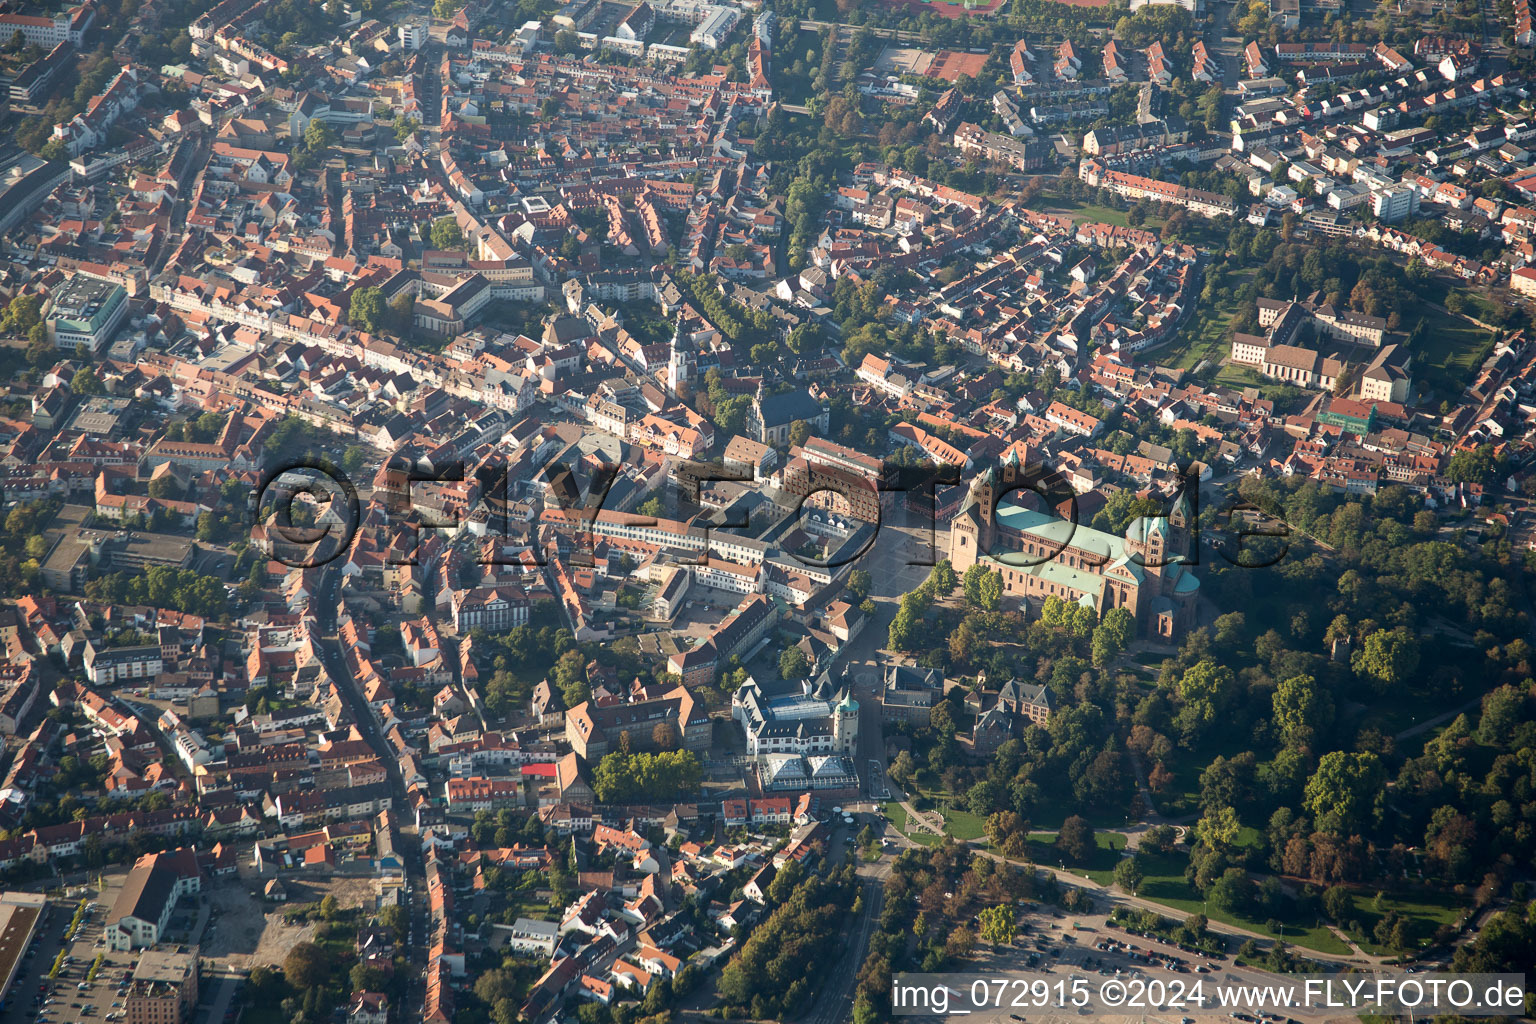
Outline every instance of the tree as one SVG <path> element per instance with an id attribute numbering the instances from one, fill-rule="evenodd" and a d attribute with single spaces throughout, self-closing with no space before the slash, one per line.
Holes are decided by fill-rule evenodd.
<path id="1" fill-rule="evenodd" d="M 904 788 L 910 786 L 912 780 L 915 776 L 916 766 L 914 759 L 909 751 L 903 750 L 898 752 L 896 756 L 889 764 L 888 773 L 893 781 Z"/>
<path id="2" fill-rule="evenodd" d="M 1334 885 L 1324 891 L 1322 899 L 1322 905 L 1324 912 L 1335 924 L 1344 925 L 1354 917 L 1354 905 L 1349 890 L 1342 886 Z"/>
<path id="3" fill-rule="evenodd" d="M 1014 911 L 1010 905 L 1002 904 L 984 909 L 979 913 L 980 933 L 984 940 L 995 945 L 1011 944 L 1015 936 L 1016 924 Z"/>
<path id="4" fill-rule="evenodd" d="M 40 368 L 51 362 L 55 356 L 55 347 L 48 337 L 48 329 L 46 323 L 39 322 L 31 327 L 27 332 L 28 344 L 24 354 L 29 365 Z"/>
<path id="5" fill-rule="evenodd" d="M 986 571 L 980 580 L 978 590 L 978 603 L 984 610 L 996 610 L 999 606 L 1004 589 L 1002 573 L 995 571 Z"/>
<path id="6" fill-rule="evenodd" d="M 1065 620 L 1068 632 L 1075 640 L 1090 637 L 1098 623 L 1098 614 L 1093 606 L 1074 602 L 1068 606 L 1065 615 Z"/>
<path id="7" fill-rule="evenodd" d="M 810 667 L 808 658 L 798 646 L 786 647 L 780 654 L 778 665 L 781 677 L 787 680 L 796 680 L 803 679 L 809 671 Z"/>
<path id="8" fill-rule="evenodd" d="M 1282 681 L 1277 687 L 1272 699 L 1273 714 L 1276 726 L 1288 744 L 1297 745 L 1307 743 L 1331 724 L 1333 712 L 1332 700 L 1311 675 L 1297 675 Z"/>
<path id="9" fill-rule="evenodd" d="M 1063 859 L 1074 864 L 1080 864 L 1087 861 L 1095 847 L 1094 830 L 1082 816 L 1074 815 L 1066 819 L 1058 832 L 1055 842 L 1055 847 Z"/>
<path id="10" fill-rule="evenodd" d="M 796 419 L 791 423 L 788 436 L 789 444 L 796 447 L 803 446 L 810 437 L 810 427 L 804 420 Z"/>
<path id="11" fill-rule="evenodd" d="M 1499 468 L 1491 445 L 1482 445 L 1473 449 L 1458 451 L 1452 455 L 1447 467 L 1446 476 L 1453 481 L 1487 485 Z"/>
<path id="12" fill-rule="evenodd" d="M 949 559 L 945 558 L 938 561 L 931 570 L 928 577 L 928 581 L 932 587 L 936 598 L 943 598 L 948 596 L 955 588 L 959 584 L 959 580 Z"/>
<path id="13" fill-rule="evenodd" d="M 983 564 L 977 562 L 967 569 L 963 575 L 961 580 L 966 600 L 969 604 L 978 606 L 982 604 L 981 587 L 981 581 L 989 572 Z M 1048 598 L 1045 606 L 1049 610 L 1051 601 L 1060 599 Z M 1048 620 L 1044 620 L 1048 625 L 1052 624 Z"/>
<path id="14" fill-rule="evenodd" d="M 430 236 L 433 247 L 440 250 L 460 249 L 464 246 L 465 240 L 462 231 L 453 217 L 443 217 L 434 222 L 432 226 Z"/>
<path id="15" fill-rule="evenodd" d="M 867 570 L 855 569 L 848 576 L 846 587 L 854 603 L 859 603 L 868 597 L 872 586 L 872 576 Z"/>
<path id="16" fill-rule="evenodd" d="M 1107 499 L 1104 506 L 1093 517 L 1091 524 L 1094 528 L 1122 537 L 1132 522 L 1143 517 L 1156 517 L 1166 514 L 1159 502 L 1149 497 L 1138 497 L 1133 490 L 1123 489 L 1115 492 Z"/>
<path id="17" fill-rule="evenodd" d="M 652 742 L 657 749 L 665 751 L 675 749 L 678 744 L 677 731 L 671 723 L 666 721 L 660 721 L 652 730 Z"/>
<path id="18" fill-rule="evenodd" d="M 349 976 L 352 992 L 379 991 L 386 982 L 387 977 L 382 969 L 368 964 L 358 963 L 353 966 Z"/>
<path id="19" fill-rule="evenodd" d="M 1226 850 L 1234 844 L 1242 827 L 1232 806 L 1222 805 L 1211 809 L 1198 820 L 1195 830 L 1201 841 L 1214 850 Z"/>
<path id="20" fill-rule="evenodd" d="M 573 708 L 589 699 L 589 690 L 585 676 L 585 658 L 579 650 L 574 649 L 564 652 L 556 662 L 552 675 L 552 682 L 560 689 L 566 708 Z"/>
<path id="21" fill-rule="evenodd" d="M 1444 805 L 1433 812 L 1425 838 L 1425 849 L 1434 865 L 1444 877 L 1455 882 L 1464 878 L 1472 861 L 1476 845 L 1476 828 L 1473 820 L 1450 805 Z"/>
<path id="22" fill-rule="evenodd" d="M 37 295 L 30 293 L 20 293 L 13 297 L 6 307 L 4 313 L 0 315 L 0 329 L 20 335 L 27 335 L 32 328 L 41 322 L 42 299 Z"/>
<path id="23" fill-rule="evenodd" d="M 1103 668 L 1127 649 L 1135 631 L 1134 618 L 1127 608 L 1119 607 L 1109 610 L 1093 630 L 1091 648 L 1093 666 Z"/>
<path id="24" fill-rule="evenodd" d="M 390 329 L 401 335 L 408 333 L 414 324 L 416 298 L 409 290 L 403 290 L 389 300 L 387 305 L 388 311 L 386 322 Z"/>
<path id="25" fill-rule="evenodd" d="M 1182 675 L 1178 684 L 1179 695 L 1187 702 L 1205 700 L 1218 707 L 1224 705 L 1232 689 L 1235 678 L 1231 669 L 1210 659 L 1203 659 L 1188 668 Z"/>
<path id="26" fill-rule="evenodd" d="M 948 959 L 963 959 L 969 956 L 974 946 L 974 935 L 968 928 L 960 927 L 952 931 L 945 943 L 944 954 Z"/>
<path id="27" fill-rule="evenodd" d="M 1172 825 L 1154 825 L 1147 829 L 1142 838 L 1141 847 L 1153 850 L 1159 853 L 1168 853 L 1174 848 L 1177 834 Z"/>
<path id="28" fill-rule="evenodd" d="M 1074 795 L 1083 806 L 1100 808 L 1123 808 L 1133 784 L 1123 765 L 1124 757 L 1119 751 L 1105 749 L 1099 752 L 1078 777 L 1073 786 Z"/>
<path id="29" fill-rule="evenodd" d="M 1186 669 L 1178 682 L 1178 691 L 1185 704 L 1175 719 L 1187 741 L 1197 737 L 1216 720 L 1217 714 L 1225 708 L 1234 689 L 1235 677 L 1231 669 L 1210 659 L 1204 659 Z"/>
<path id="30" fill-rule="evenodd" d="M 1240 612 L 1231 612 L 1219 616 L 1214 623 L 1214 639 L 1217 645 L 1224 648 L 1231 649 L 1241 644 L 1246 634 L 1246 616 Z"/>
<path id="31" fill-rule="evenodd" d="M 348 323 L 371 334 L 377 333 L 384 324 L 386 306 L 384 301 L 382 289 L 376 286 L 368 286 L 354 290 L 349 305 Z"/>
<path id="32" fill-rule="evenodd" d="M 1237 914 L 1243 914 L 1253 903 L 1253 884 L 1241 867 L 1230 867 L 1211 886 L 1207 895 L 1210 902 L 1226 912 Z"/>
<path id="33" fill-rule="evenodd" d="M 80 396 L 100 395 L 104 392 L 104 388 L 100 380 L 88 366 L 77 371 L 72 377 L 70 383 L 71 392 Z"/>
<path id="34" fill-rule="evenodd" d="M 992 779 L 984 778 L 973 785 L 966 795 L 966 804 L 971 813 L 981 816 L 990 814 L 997 805 L 1004 802 L 1005 792 L 1000 784 Z"/>
<path id="35" fill-rule="evenodd" d="M 1070 624 L 1070 607 L 1062 598 L 1053 595 L 1046 598 L 1042 605 L 1041 616 L 1041 624 L 1053 628 L 1067 628 Z M 966 576 L 968 580 L 972 570 L 967 570 Z M 980 568 L 973 565 L 972 569 Z"/>
<path id="36" fill-rule="evenodd" d="M 258 999 L 274 993 L 282 987 L 282 982 L 270 966 L 260 965 L 251 969 L 247 982 L 252 997 Z"/>
<path id="37" fill-rule="evenodd" d="M 1351 666 L 1356 674 L 1369 681 L 1378 694 L 1383 694 L 1405 683 L 1419 665 L 1420 656 L 1418 640 L 1403 627 L 1393 630 L 1377 630 L 1369 634 L 1360 648 L 1351 657 Z"/>
<path id="38" fill-rule="evenodd" d="M 1027 823 L 1013 810 L 1003 810 L 990 814 L 984 824 L 989 844 L 1001 848 L 1010 837 L 1027 831 Z"/>
<path id="39" fill-rule="evenodd" d="M 488 1005 L 493 1005 L 517 992 L 517 978 L 507 970 L 493 969 L 481 973 L 474 981 L 473 990 L 476 996 Z"/>
<path id="40" fill-rule="evenodd" d="M 302 941 L 292 947 L 284 960 L 284 974 L 289 984 L 300 991 L 318 988 L 324 985 L 328 979 L 331 964 L 330 960 L 321 947 L 310 941 Z"/>
<path id="41" fill-rule="evenodd" d="M 209 412 L 201 415 L 187 423 L 188 440 L 198 443 L 209 443 L 215 440 L 225 423 L 225 418 L 215 412 Z"/>
<path id="42" fill-rule="evenodd" d="M 592 787 L 599 801 L 605 803 L 628 803 L 638 799 L 659 800 L 674 800 L 696 794 L 702 778 L 702 766 L 696 754 L 691 751 L 672 751 L 627 753 L 621 750 L 604 755 L 593 771 Z"/>
<path id="43" fill-rule="evenodd" d="M 306 126 L 303 133 L 304 147 L 311 153 L 317 153 L 323 151 L 333 145 L 335 140 L 334 130 L 324 122 L 313 118 Z"/>
<path id="44" fill-rule="evenodd" d="M 389 904 L 378 913 L 378 923 L 383 927 L 393 930 L 399 938 L 404 938 L 408 930 L 408 921 L 403 907 L 396 904 Z"/>
<path id="45" fill-rule="evenodd" d="M 149 497 L 165 500 L 176 499 L 180 494 L 180 486 L 174 476 L 166 475 L 151 480 L 148 489 Z"/>
<path id="46" fill-rule="evenodd" d="M 1381 795 L 1384 771 L 1379 758 L 1375 753 L 1335 751 L 1323 755 L 1312 778 L 1307 782 L 1304 798 L 1305 807 L 1315 818 L 1320 831 L 1342 834 L 1352 833 L 1372 815 Z"/>
<path id="47" fill-rule="evenodd" d="M 1144 872 L 1141 865 L 1139 853 L 1131 855 L 1117 862 L 1114 871 L 1114 881 L 1122 890 L 1131 895 L 1135 895 L 1144 878 Z"/>
<path id="48" fill-rule="evenodd" d="M 1526 694 L 1516 687 L 1504 685 L 1488 693 L 1483 700 L 1482 711 L 1478 726 L 1478 737 L 1485 743 L 1498 746 L 1508 743 L 1522 719 L 1526 702 Z"/>

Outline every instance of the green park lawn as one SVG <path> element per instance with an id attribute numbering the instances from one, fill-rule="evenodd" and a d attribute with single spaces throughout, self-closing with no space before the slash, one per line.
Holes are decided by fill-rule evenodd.
<path id="1" fill-rule="evenodd" d="M 1271 929 L 1265 921 L 1247 919 L 1210 906 L 1185 882 L 1184 873 L 1187 857 L 1179 853 L 1165 855 L 1144 853 L 1141 860 L 1145 876 L 1137 897 L 1190 913 L 1203 912 L 1209 919 L 1241 927 L 1315 951 L 1346 956 L 1351 950 L 1316 918 L 1285 920 L 1281 930 Z M 1362 949 L 1374 955 L 1389 955 L 1394 952 L 1377 944 L 1371 934 L 1377 921 L 1387 912 L 1396 911 L 1417 920 L 1419 933 L 1427 939 L 1441 924 L 1456 924 L 1466 909 L 1453 894 L 1427 890 L 1410 893 L 1393 893 L 1384 897 L 1380 913 L 1373 908 L 1375 892 L 1362 889 L 1352 894 L 1361 931 L 1344 930 Z"/>
<path id="2" fill-rule="evenodd" d="M 1232 320 L 1242 311 L 1236 296 L 1248 277 L 1257 273 L 1255 269 L 1229 275 L 1226 285 L 1215 303 L 1197 303 L 1195 314 L 1172 341 L 1163 346 L 1149 350 L 1148 358 L 1163 365 L 1192 369 L 1203 360 L 1209 360 L 1214 367 L 1231 353 Z M 1221 372 L 1229 373 L 1232 384 L 1245 380 L 1243 368 L 1223 368 Z"/>
<path id="3" fill-rule="evenodd" d="M 946 831 L 958 839 L 963 841 L 985 838 L 985 818 L 967 811 L 956 809 L 944 809 L 943 813 Z"/>
<path id="4" fill-rule="evenodd" d="M 1270 928 L 1266 922 L 1250 920 L 1207 905 L 1185 880 L 1183 872 L 1188 859 L 1182 854 L 1142 854 L 1142 864 L 1145 874 L 1143 882 L 1136 895 L 1140 898 L 1188 913 L 1204 913 L 1210 920 L 1245 928 L 1270 938 L 1281 939 L 1293 945 L 1324 953 L 1347 956 L 1350 949 L 1326 928 L 1316 921 L 1286 921 L 1279 930 Z"/>
<path id="5" fill-rule="evenodd" d="M 1120 210 L 1095 204 L 1085 204 L 1083 205 L 1068 205 L 1059 207 L 1060 212 L 1072 214 L 1076 219 L 1124 227 L 1128 226 L 1127 211 Z"/>
<path id="6" fill-rule="evenodd" d="M 1128 211 L 1092 203 L 1087 203 L 1056 195 L 1049 195 L 1049 199 L 1042 197 L 1041 208 L 1046 212 L 1057 214 L 1069 214 L 1076 220 L 1082 222 L 1094 222 L 1123 227 L 1129 226 Z M 1142 226 L 1147 230 L 1155 230 L 1162 225 L 1163 219 L 1149 213 Z"/>
<path id="7" fill-rule="evenodd" d="M 895 830 L 918 844 L 928 846 L 935 846 L 941 844 L 941 838 L 925 831 L 909 831 L 906 811 L 899 802 L 889 801 L 884 804 L 883 809 L 885 815 Z"/>
<path id="8" fill-rule="evenodd" d="M 1420 937 L 1427 942 L 1440 925 L 1455 925 L 1466 911 L 1465 906 L 1453 894 L 1425 889 L 1411 893 L 1403 892 L 1384 895 L 1379 913 L 1375 908 L 1375 892 L 1363 890 L 1352 893 L 1355 915 L 1361 926 L 1359 931 L 1349 928 L 1343 929 L 1363 950 L 1376 955 L 1393 955 L 1395 951 L 1382 946 L 1375 941 L 1373 933 L 1377 922 L 1387 913 L 1395 911 L 1416 920 Z"/>
<path id="9" fill-rule="evenodd" d="M 966 841 L 985 838 L 985 818 L 955 806 L 958 798 L 944 791 L 926 789 L 919 784 L 914 799 L 915 806 L 922 810 L 936 809 L 943 815 L 946 833 L 961 841 Z M 898 830 L 919 842 L 936 843 L 937 839 L 928 833 L 909 833 L 906 824 L 906 813 L 899 803 L 892 801 L 885 804 L 887 815 Z"/>
<path id="10" fill-rule="evenodd" d="M 1126 844 L 1125 836 L 1117 832 L 1099 831 L 1095 833 L 1096 849 L 1087 865 L 1075 865 L 1064 870 L 1089 878 L 1102 886 L 1111 883 L 1115 865 L 1120 859 Z M 1046 866 L 1062 866 L 1062 861 L 1055 848 L 1056 833 L 1037 832 L 1030 834 L 1028 839 L 1029 855 L 1033 862 Z"/>
<path id="11" fill-rule="evenodd" d="M 1427 334 L 1415 352 L 1414 374 L 1448 397 L 1458 393 L 1471 380 L 1471 375 L 1492 350 L 1493 338 L 1489 332 L 1461 318 L 1433 308 L 1421 307 Z M 1415 325 L 1405 322 L 1404 331 Z"/>
<path id="12" fill-rule="evenodd" d="M 1221 366 L 1214 378 L 1215 382 L 1233 387 L 1240 387 L 1260 386 L 1271 382 L 1252 367 L 1228 363 Z"/>

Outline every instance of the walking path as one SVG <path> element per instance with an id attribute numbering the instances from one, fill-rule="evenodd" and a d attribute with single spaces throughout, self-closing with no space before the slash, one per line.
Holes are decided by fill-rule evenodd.
<path id="1" fill-rule="evenodd" d="M 1149 910 L 1181 922 L 1193 915 L 1189 912 L 1150 900 L 1129 895 L 1112 886 L 1107 886 L 1068 870 L 1014 860 L 986 849 L 986 839 L 961 841 L 975 853 L 997 862 L 1023 867 L 1030 866 L 1049 873 L 1060 882 L 1075 886 L 1110 902 L 1141 910 Z M 1388 958 L 1369 955 L 1335 929 L 1331 929 L 1352 949 L 1348 955 L 1325 953 L 1304 946 L 1307 956 L 1317 960 L 1358 965 L 1362 962 L 1379 965 Z M 1239 926 L 1208 919 L 1208 929 L 1212 932 L 1269 943 L 1276 941 L 1272 936 Z M 892 786 L 892 793 L 902 793 L 897 801 L 910 818 L 919 814 L 902 791 Z M 894 828 L 900 841 L 911 847 L 922 846 Z"/>

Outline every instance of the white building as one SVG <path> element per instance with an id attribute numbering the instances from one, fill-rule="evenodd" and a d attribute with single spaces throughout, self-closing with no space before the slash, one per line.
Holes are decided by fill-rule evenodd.
<path id="1" fill-rule="evenodd" d="M 507 935 L 507 948 L 513 952 L 548 957 L 552 956 L 559 940 L 559 925 L 555 922 L 530 919 L 520 917 L 511 926 L 498 924 L 494 926 L 496 933 Z"/>
<path id="2" fill-rule="evenodd" d="M 103 931 L 107 947 L 115 951 L 126 951 L 155 945 L 169 922 L 180 897 L 200 891 L 201 877 L 195 873 L 184 875 L 157 862 L 158 857 L 147 857 L 139 862 L 128 875 L 107 917 Z"/>
<path id="3" fill-rule="evenodd" d="M 530 615 L 530 601 L 519 586 L 501 585 L 453 591 L 450 599 L 455 628 L 460 634 L 476 627 L 498 632 L 526 625 Z"/>
<path id="4" fill-rule="evenodd" d="M 1419 194 L 1416 188 L 1403 184 L 1372 193 L 1372 214 L 1385 223 L 1398 223 L 1419 210 Z"/>
<path id="5" fill-rule="evenodd" d="M 108 647 L 97 648 L 94 641 L 88 641 L 84 653 L 83 664 L 87 678 L 93 685 L 104 686 L 128 680 L 155 678 L 163 671 L 162 649 L 157 645 L 148 645 L 112 648 Z"/>
<path id="6" fill-rule="evenodd" d="M 424 19 L 414 19 L 400 24 L 397 29 L 401 47 L 407 51 L 416 51 L 420 49 L 427 43 L 429 37 L 428 22 Z"/>
<path id="7" fill-rule="evenodd" d="M 59 44 L 67 41 L 78 47 L 83 45 L 86 33 L 94 23 L 95 7 L 89 4 L 82 4 L 56 16 L 41 16 L 12 13 L 0 14 L 0 39 L 7 41 L 19 30 L 28 44 L 35 45 L 49 51 Z"/>
<path id="8" fill-rule="evenodd" d="M 692 567 L 694 581 L 701 585 L 738 594 L 762 593 L 762 564 L 746 565 L 722 559 L 711 558 Z"/>
<path id="9" fill-rule="evenodd" d="M 847 689 L 835 690 L 828 675 L 824 673 L 814 686 L 808 683 L 804 691 L 771 698 L 765 697 L 759 684 L 751 678 L 732 696 L 732 718 L 742 726 L 746 734 L 748 755 L 757 758 L 770 754 L 831 755 L 854 756 L 857 751 L 859 706 Z"/>
<path id="10" fill-rule="evenodd" d="M 715 6 L 709 12 L 701 23 L 690 33 L 690 42 L 711 49 L 720 49 L 735 28 L 740 19 L 740 13 L 734 8 Z"/>

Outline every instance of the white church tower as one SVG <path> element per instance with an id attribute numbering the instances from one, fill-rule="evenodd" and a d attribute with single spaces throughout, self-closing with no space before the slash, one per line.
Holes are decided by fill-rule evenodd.
<path id="1" fill-rule="evenodd" d="M 697 360 L 692 342 L 683 338 L 681 328 L 681 317 L 678 318 L 670 344 L 667 386 L 670 393 L 674 396 L 680 396 L 686 387 L 690 386 L 697 371 Z"/>

